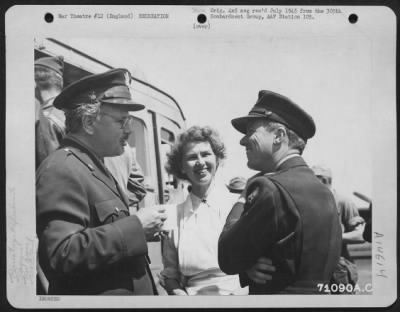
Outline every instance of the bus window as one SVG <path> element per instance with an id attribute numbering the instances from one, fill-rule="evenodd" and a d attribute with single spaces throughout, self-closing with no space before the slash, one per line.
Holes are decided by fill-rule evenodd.
<path id="1" fill-rule="evenodd" d="M 149 160 L 150 159 L 149 154 L 150 154 L 149 149 L 148 143 L 146 139 L 147 135 L 147 129 L 144 122 L 140 118 L 133 117 L 133 130 L 128 139 L 128 143 L 133 150 L 136 157 L 136 160 L 140 167 L 143 173 L 144 177 L 144 183 L 147 191 L 154 192 L 154 188 L 155 182 L 152 178 Z"/>
<path id="2" fill-rule="evenodd" d="M 172 146 L 175 141 L 175 137 L 173 133 L 167 129 L 161 128 L 161 150 L 160 150 L 162 173 L 163 177 L 164 189 L 164 203 L 167 203 L 171 198 L 173 190 L 177 188 L 177 181 L 173 175 L 167 173 L 165 167 L 167 160 L 167 155 L 171 152 Z"/>
<path id="3" fill-rule="evenodd" d="M 161 158 L 162 164 L 163 180 L 166 185 L 174 185 L 174 183 L 173 176 L 167 173 L 165 169 L 165 165 L 167 161 L 167 155 L 171 152 L 172 146 L 173 145 L 175 141 L 174 134 L 171 132 L 167 130 L 162 128 L 161 131 Z"/>
<path id="4" fill-rule="evenodd" d="M 142 120 L 135 117 L 133 117 L 134 122 L 133 123 L 133 130 L 128 139 L 129 144 L 135 151 L 137 161 L 141 167 L 145 176 L 147 175 L 148 171 L 148 167 L 146 154 L 148 149 L 145 142 L 145 125 Z"/>

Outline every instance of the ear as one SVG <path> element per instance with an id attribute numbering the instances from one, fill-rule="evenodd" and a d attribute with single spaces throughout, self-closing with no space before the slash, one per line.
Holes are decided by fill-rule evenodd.
<path id="1" fill-rule="evenodd" d="M 285 129 L 282 127 L 278 127 L 280 128 L 275 129 L 274 133 L 275 135 L 273 142 L 273 143 L 277 145 L 282 143 L 287 135 Z"/>
<path id="2" fill-rule="evenodd" d="M 81 120 L 82 120 L 82 128 L 87 134 L 92 135 L 93 135 L 95 131 L 94 124 L 96 120 L 97 119 L 90 116 L 84 115 Z"/>

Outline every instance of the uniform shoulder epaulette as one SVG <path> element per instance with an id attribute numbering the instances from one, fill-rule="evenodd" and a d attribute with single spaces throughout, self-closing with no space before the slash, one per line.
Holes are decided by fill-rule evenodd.
<path id="1" fill-rule="evenodd" d="M 67 156 L 68 155 L 72 154 L 72 151 L 68 148 L 63 148 L 64 151 L 67 152 Z"/>
<path id="2" fill-rule="evenodd" d="M 80 161 L 87 167 L 89 168 L 89 170 L 93 171 L 95 170 L 92 165 L 82 160 L 82 158 L 77 155 L 73 150 L 67 147 L 62 149 L 65 149 L 63 150 L 67 152 L 67 157 L 68 155 L 72 155 L 74 156 Z"/>

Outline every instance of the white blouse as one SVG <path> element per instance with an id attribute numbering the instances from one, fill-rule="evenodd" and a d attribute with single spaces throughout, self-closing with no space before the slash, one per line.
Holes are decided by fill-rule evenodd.
<path id="1" fill-rule="evenodd" d="M 230 194 L 225 185 L 214 183 L 206 200 L 202 200 L 192 193 L 188 195 L 185 201 L 169 210 L 168 220 L 169 236 L 163 239 L 162 249 L 164 269 L 160 274 L 162 279 L 167 278 L 175 279 L 185 288 L 189 295 L 214 295 L 247 294 L 247 290 L 240 287 L 238 275 L 227 275 L 221 271 L 218 265 L 218 240 L 226 219 L 238 195 Z"/>

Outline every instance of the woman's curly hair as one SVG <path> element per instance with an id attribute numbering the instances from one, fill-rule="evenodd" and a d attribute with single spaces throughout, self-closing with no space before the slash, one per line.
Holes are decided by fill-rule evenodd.
<path id="1" fill-rule="evenodd" d="M 226 158 L 226 149 L 224 144 L 221 140 L 219 135 L 217 131 L 212 128 L 208 126 L 201 127 L 199 126 L 192 126 L 180 135 L 171 150 L 167 155 L 167 162 L 165 168 L 168 173 L 173 175 L 177 178 L 183 180 L 188 180 L 187 176 L 182 172 L 182 162 L 184 150 L 185 146 L 189 143 L 196 142 L 209 142 L 210 145 L 217 159 L 217 163 Z"/>

